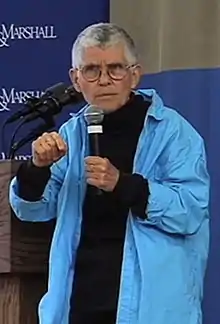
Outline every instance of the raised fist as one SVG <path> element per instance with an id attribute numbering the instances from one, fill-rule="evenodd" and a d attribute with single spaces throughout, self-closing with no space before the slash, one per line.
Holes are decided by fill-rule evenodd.
<path id="1" fill-rule="evenodd" d="M 32 151 L 33 163 L 35 166 L 42 167 L 49 166 L 60 159 L 66 154 L 67 150 L 67 146 L 66 144 L 60 135 L 56 132 L 52 132 L 50 133 L 45 133 L 32 143 Z"/>

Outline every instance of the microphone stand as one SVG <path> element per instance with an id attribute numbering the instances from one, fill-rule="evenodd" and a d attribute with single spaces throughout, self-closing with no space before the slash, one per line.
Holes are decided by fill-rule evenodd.
<path id="1" fill-rule="evenodd" d="M 14 159 L 15 157 L 15 153 L 22 147 L 29 142 L 35 140 L 45 132 L 46 132 L 54 127 L 55 127 L 55 122 L 53 117 L 48 115 L 43 116 L 43 114 L 41 117 L 44 121 L 44 123 L 39 125 L 35 128 L 31 130 L 28 134 L 20 140 L 15 142 L 14 141 L 15 138 L 13 138 L 10 146 L 9 157 L 9 159 Z M 25 122 L 25 121 L 20 124 L 19 126 L 21 126 L 26 123 Z M 20 130 L 21 127 L 19 127 Z"/>

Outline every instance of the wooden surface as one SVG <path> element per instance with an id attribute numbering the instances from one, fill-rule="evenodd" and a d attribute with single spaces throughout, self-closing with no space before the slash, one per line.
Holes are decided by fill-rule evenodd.
<path id="1" fill-rule="evenodd" d="M 39 301 L 46 290 L 46 280 L 47 282 L 46 274 L 43 276 L 42 274 L 34 275 L 26 275 L 0 274 L 0 324 L 38 324 L 38 318 L 37 314 L 38 310 L 38 305 Z"/>
<path id="2" fill-rule="evenodd" d="M 10 259 L 11 261 L 11 254 L 10 250 L 11 246 L 11 212 L 10 207 L 8 201 L 8 186 L 12 175 L 11 172 L 12 171 L 11 167 L 11 163 L 7 161 L 1 161 L 0 166 L 0 272 L 10 272 L 11 268 Z"/>
<path id="3" fill-rule="evenodd" d="M 8 200 L 8 190 L 10 181 L 21 163 L 17 161 L 0 161 L 0 324 L 38 324 L 37 313 L 37 309 L 39 301 L 46 290 L 49 249 L 55 222 L 33 223 L 25 222 L 18 220 L 11 210 Z"/>
<path id="4" fill-rule="evenodd" d="M 5 161 L 1 161 L 0 166 L 0 273 L 17 272 L 34 273 L 44 273 L 47 268 L 48 256 L 49 248 L 54 227 L 54 222 L 46 222 L 36 223 L 20 221 L 13 213 L 8 202 L 8 190 L 10 181 L 21 162 L 15 161 L 11 162 Z"/>

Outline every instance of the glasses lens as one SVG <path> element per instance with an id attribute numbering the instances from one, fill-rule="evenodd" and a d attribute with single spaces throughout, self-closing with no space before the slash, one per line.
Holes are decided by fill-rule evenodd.
<path id="1" fill-rule="evenodd" d="M 82 72 L 85 79 L 89 81 L 93 81 L 98 79 L 100 74 L 100 67 L 96 65 L 87 65 L 83 67 Z"/>
<path id="2" fill-rule="evenodd" d="M 114 80 L 121 80 L 126 76 L 129 66 L 126 65 L 121 63 L 110 63 L 112 64 L 107 64 L 106 69 L 107 67 L 107 72 L 110 78 L 111 78 Z M 81 70 L 84 77 L 87 81 L 96 81 L 101 75 L 102 68 L 98 65 L 94 65 L 90 64 L 92 65 L 85 65 Z"/>
<path id="3" fill-rule="evenodd" d="M 111 78 L 116 80 L 120 80 L 124 78 L 127 72 L 127 66 L 120 63 L 115 63 L 113 64 L 109 64 L 108 67 L 108 72 Z"/>

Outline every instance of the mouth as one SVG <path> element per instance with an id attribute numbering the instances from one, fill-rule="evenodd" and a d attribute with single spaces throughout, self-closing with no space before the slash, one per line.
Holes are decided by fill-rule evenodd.
<path id="1" fill-rule="evenodd" d="M 117 95 L 116 93 L 107 93 L 103 94 L 97 95 L 97 98 L 107 98 Z"/>

